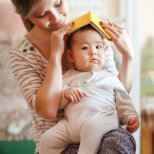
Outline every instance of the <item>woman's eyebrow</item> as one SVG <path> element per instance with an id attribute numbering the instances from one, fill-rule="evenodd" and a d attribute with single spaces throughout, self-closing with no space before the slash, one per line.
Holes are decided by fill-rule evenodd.
<path id="1" fill-rule="evenodd" d="M 41 7 L 41 9 L 39 8 L 37 9 L 32 13 L 36 15 L 44 12 L 45 8 L 42 9 Z M 59 1 L 61 0 L 53 0 L 52 4 L 53 4 L 54 7 L 54 3 L 55 4 Z"/>
<path id="2" fill-rule="evenodd" d="M 44 12 L 44 10 L 42 9 L 37 8 L 32 14 L 35 15 L 39 14 Z"/>

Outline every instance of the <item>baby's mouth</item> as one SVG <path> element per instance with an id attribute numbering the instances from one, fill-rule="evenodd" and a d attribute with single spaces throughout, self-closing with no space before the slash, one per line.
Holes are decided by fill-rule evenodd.
<path id="1" fill-rule="evenodd" d="M 100 61 L 96 58 L 94 58 L 89 61 L 92 62 L 98 63 Z"/>

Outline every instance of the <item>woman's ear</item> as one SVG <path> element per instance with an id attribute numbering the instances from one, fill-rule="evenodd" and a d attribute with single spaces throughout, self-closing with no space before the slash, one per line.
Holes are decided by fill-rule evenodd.
<path id="1" fill-rule="evenodd" d="M 66 56 L 69 62 L 72 63 L 74 62 L 73 54 L 72 50 L 68 49 L 66 51 Z"/>

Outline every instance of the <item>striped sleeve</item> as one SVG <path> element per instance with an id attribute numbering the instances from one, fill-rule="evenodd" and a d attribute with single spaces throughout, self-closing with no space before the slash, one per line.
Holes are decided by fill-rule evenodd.
<path id="1" fill-rule="evenodd" d="M 34 111 L 36 112 L 35 103 L 36 99 L 36 95 L 38 88 L 39 88 L 42 81 L 41 82 L 41 78 L 37 72 L 36 68 L 33 67 L 34 60 L 33 62 L 32 58 L 33 60 L 33 55 L 29 55 L 29 57 L 26 57 L 22 52 L 17 50 L 18 49 L 13 49 L 15 50 L 11 50 L 9 54 L 9 62 L 12 73 L 14 74 L 15 78 L 17 81 L 19 88 L 27 102 L 29 107 Z"/>

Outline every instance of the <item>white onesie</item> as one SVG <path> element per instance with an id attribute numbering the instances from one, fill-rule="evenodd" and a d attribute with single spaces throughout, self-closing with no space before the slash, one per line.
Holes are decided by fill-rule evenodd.
<path id="1" fill-rule="evenodd" d="M 138 117 L 138 116 L 130 97 L 124 88 L 122 84 L 116 75 L 104 70 L 97 72 L 82 72 L 72 69 L 68 71 L 63 75 L 63 81 L 64 89 L 70 87 L 74 87 L 78 88 L 82 91 L 84 95 L 78 103 L 73 103 L 67 100 L 62 96 L 61 106 L 64 107 L 64 118 L 55 126 L 50 129 L 42 135 L 41 141 L 40 152 L 42 154 L 44 150 L 46 153 L 44 154 L 60 154 L 65 148 L 68 144 L 75 143 L 80 143 L 78 154 L 96 154 L 98 150 L 102 136 L 107 132 L 113 129 L 118 128 L 119 123 L 118 118 L 125 123 L 128 123 L 129 119 L 133 117 Z"/>

